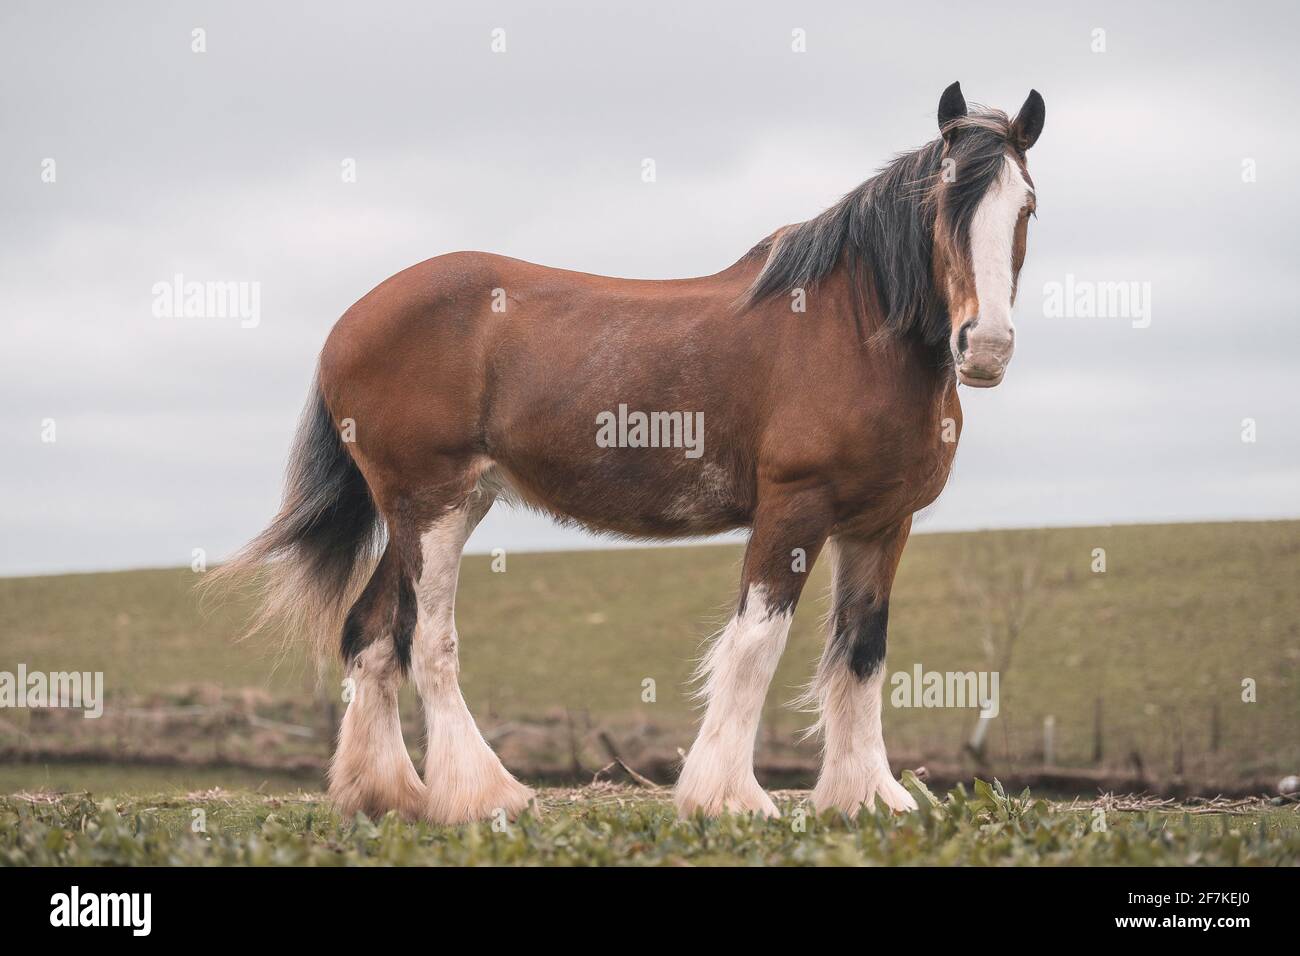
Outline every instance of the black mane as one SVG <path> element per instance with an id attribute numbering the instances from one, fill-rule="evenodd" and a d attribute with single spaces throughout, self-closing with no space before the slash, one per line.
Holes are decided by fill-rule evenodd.
<path id="1" fill-rule="evenodd" d="M 936 224 L 946 231 L 953 248 L 965 256 L 968 250 L 970 225 L 980 201 L 999 174 L 1010 146 L 1010 121 L 1004 112 L 980 109 L 951 123 L 947 156 L 955 162 L 950 182 L 942 182 L 944 141 L 941 137 L 914 151 L 899 155 L 878 173 L 815 218 L 786 228 L 753 248 L 750 255 L 766 254 L 768 260 L 741 302 L 746 306 L 801 287 L 808 292 L 842 260 L 873 288 L 885 316 L 885 327 L 899 336 L 914 336 L 932 346 L 946 345 L 950 332 L 942 297 L 934 285 L 932 265 Z"/>

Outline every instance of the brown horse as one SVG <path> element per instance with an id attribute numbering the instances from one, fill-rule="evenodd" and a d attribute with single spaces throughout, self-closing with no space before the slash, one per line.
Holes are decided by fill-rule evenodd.
<path id="1" fill-rule="evenodd" d="M 819 707 L 825 757 L 812 803 L 852 812 L 875 797 L 899 811 L 915 804 L 891 774 L 880 728 L 889 591 L 916 511 L 936 500 L 948 477 L 962 421 L 956 383 L 985 388 L 1000 382 L 1013 348 L 1011 309 L 1035 199 L 1025 159 L 1043 126 L 1044 101 L 1033 91 L 1014 120 L 995 110 L 969 110 L 955 82 L 939 100 L 939 138 L 898 158 L 817 218 L 780 229 L 716 276 L 644 282 L 568 272 L 487 254 L 458 253 L 427 260 L 386 280 L 347 311 L 330 333 L 291 459 L 283 508 L 267 530 L 218 573 L 223 577 L 260 567 L 268 592 L 262 622 L 285 616 L 290 628 L 340 645 L 352 692 L 329 775 L 331 797 L 342 812 L 390 810 L 447 824 L 522 810 L 533 794 L 506 771 L 477 729 L 459 689 L 454 603 L 462 546 L 497 498 L 513 500 L 600 532 L 650 538 L 682 537 L 750 527 L 737 609 L 700 666 L 707 709 L 675 789 L 680 812 L 778 811 L 753 776 L 752 752 L 761 708 L 808 572 L 824 545 L 832 552 L 834 589 L 829 635 L 810 698 Z M 398 685 L 411 674 L 427 712 L 427 763 L 422 781 L 404 745 L 397 710 Z"/>

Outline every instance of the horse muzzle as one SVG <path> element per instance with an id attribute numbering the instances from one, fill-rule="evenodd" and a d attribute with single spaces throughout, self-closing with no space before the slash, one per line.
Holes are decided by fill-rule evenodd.
<path id="1" fill-rule="evenodd" d="M 955 338 L 953 345 L 954 362 L 958 380 L 969 387 L 986 388 L 995 386 L 1001 382 L 1014 350 L 1014 329 L 1008 325 L 1000 328 L 989 327 L 988 323 L 982 329 L 977 318 L 963 324 Z"/>

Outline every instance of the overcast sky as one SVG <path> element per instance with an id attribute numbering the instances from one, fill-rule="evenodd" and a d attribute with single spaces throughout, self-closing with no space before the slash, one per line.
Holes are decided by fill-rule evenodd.
<path id="1" fill-rule="evenodd" d="M 1297 516 L 1300 484 L 1295 263 L 1300 205 L 1294 3 L 1265 4 L 1049 4 L 699 3 L 4 3 L 0 21 L 0 433 L 0 574 L 187 564 L 195 547 L 218 559 L 260 529 L 278 505 L 283 462 L 319 348 L 336 317 L 383 278 L 426 257 L 478 248 L 581 271 L 659 279 L 719 271 L 777 225 L 813 216 L 899 151 L 932 139 L 939 93 L 958 78 L 968 98 L 1015 112 L 1032 86 L 1046 98 L 1047 127 L 1029 159 L 1040 208 L 1021 282 L 1016 356 L 1002 387 L 963 393 L 966 424 L 952 482 L 920 530 Z M 245 329 L 238 318 L 158 318 L 152 288 L 180 272 L 187 280 L 258 282 L 261 322 Z M 1150 283 L 1150 325 L 1135 317 L 1047 317 L 1044 291 L 1071 274 L 1077 281 Z M 475 534 L 470 549 L 583 547 L 608 544 L 499 505 Z M 656 161 L 657 183 L 641 181 L 644 158 Z M 792 51 L 793 30 L 806 31 L 806 53 Z M 493 29 L 504 29 L 506 52 L 493 53 Z M 1241 440 L 1245 418 L 1255 419 L 1256 441 Z M 206 53 L 193 52 L 195 28 L 205 30 Z"/>

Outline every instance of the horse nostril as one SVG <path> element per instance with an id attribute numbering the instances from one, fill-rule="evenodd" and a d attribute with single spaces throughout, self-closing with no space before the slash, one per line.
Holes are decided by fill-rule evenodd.
<path id="1" fill-rule="evenodd" d="M 963 323 L 958 332 L 957 345 L 957 351 L 959 355 L 963 353 L 967 350 L 968 342 L 968 333 L 975 328 L 978 322 L 978 318 L 973 318 Z"/>

